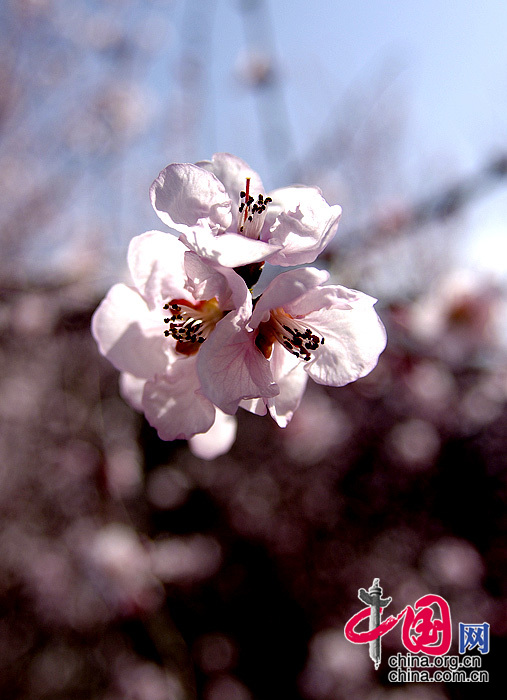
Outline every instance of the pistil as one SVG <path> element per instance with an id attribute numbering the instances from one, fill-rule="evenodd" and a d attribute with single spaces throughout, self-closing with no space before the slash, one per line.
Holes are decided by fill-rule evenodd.
<path id="1" fill-rule="evenodd" d="M 240 197 L 238 227 L 238 232 L 249 238 L 258 239 L 265 219 L 267 206 L 273 200 L 269 197 L 265 197 L 262 193 L 258 193 L 257 200 L 250 194 L 250 178 L 246 178 L 246 183 L 245 190 L 240 192 Z"/>

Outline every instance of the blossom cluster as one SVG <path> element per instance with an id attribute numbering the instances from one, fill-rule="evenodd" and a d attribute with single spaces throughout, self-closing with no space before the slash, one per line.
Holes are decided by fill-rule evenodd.
<path id="1" fill-rule="evenodd" d="M 115 283 L 92 317 L 92 332 L 100 350 L 120 372 L 121 395 L 145 416 L 163 440 L 187 439 L 194 454 L 209 459 L 227 451 L 235 440 L 236 424 L 234 416 L 239 406 L 259 415 L 269 413 L 281 428 L 288 425 L 303 396 L 308 377 L 321 384 L 340 387 L 371 372 L 387 342 L 384 328 L 373 307 L 376 300 L 364 293 L 328 283 L 329 273 L 312 267 L 298 267 L 278 274 L 259 297 L 254 292 L 265 262 L 284 267 L 312 264 L 336 233 L 342 207 L 328 205 L 317 187 L 289 186 L 266 194 L 259 176 L 242 160 L 230 154 L 218 153 L 209 161 L 170 164 L 151 185 L 150 198 L 158 217 L 180 237 L 161 231 L 148 231 L 130 241 L 128 261 L 132 284 Z"/>

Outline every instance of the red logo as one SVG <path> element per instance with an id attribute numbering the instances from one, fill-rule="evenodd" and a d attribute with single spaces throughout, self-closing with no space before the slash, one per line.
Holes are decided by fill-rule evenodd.
<path id="1" fill-rule="evenodd" d="M 382 636 L 389 632 L 403 619 L 401 638 L 403 644 L 408 651 L 415 653 L 421 652 L 433 656 L 443 655 L 448 652 L 452 641 L 451 619 L 449 606 L 446 600 L 434 593 L 423 596 L 417 600 L 414 607 L 408 605 L 396 616 L 390 616 L 381 622 L 382 610 L 391 602 L 391 598 L 383 599 L 379 579 L 375 579 L 368 592 L 359 588 L 358 598 L 368 605 L 350 618 L 345 626 L 344 632 L 347 639 L 356 644 L 369 643 L 370 656 L 374 662 L 376 670 L 380 664 L 381 652 L 380 640 Z M 365 619 L 369 619 L 369 629 L 364 631 L 356 631 L 356 627 Z"/>

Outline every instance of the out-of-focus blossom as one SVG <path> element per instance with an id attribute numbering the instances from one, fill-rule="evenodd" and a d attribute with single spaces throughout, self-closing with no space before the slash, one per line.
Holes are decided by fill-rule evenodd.
<path id="1" fill-rule="evenodd" d="M 29 17 L 34 16 L 39 16 L 48 12 L 51 7 L 51 0 L 16 0 L 11 3 L 14 10 L 23 16 Z"/>
<path id="2" fill-rule="evenodd" d="M 475 384 L 465 393 L 459 407 L 459 418 L 462 429 L 473 431 L 480 427 L 490 424 L 501 416 L 507 397 L 507 386 L 504 368 L 498 372 L 493 373 Z"/>
<path id="3" fill-rule="evenodd" d="M 287 455 L 293 462 L 308 465 L 314 464 L 324 457 L 333 447 L 336 451 L 345 444 L 352 434 L 352 422 L 347 413 L 335 405 L 323 392 L 314 395 L 307 394 L 303 397 L 300 410 L 296 412 L 284 436 L 284 449 Z"/>
<path id="4" fill-rule="evenodd" d="M 193 648 L 193 655 L 200 668 L 206 673 L 224 672 L 233 666 L 237 660 L 237 651 L 231 639 L 222 634 L 206 634 L 199 638 Z"/>
<path id="5" fill-rule="evenodd" d="M 411 418 L 394 426 L 389 436 L 389 447 L 395 457 L 398 457 L 407 468 L 416 470 L 431 466 L 439 453 L 441 442 L 437 429 L 432 423 L 418 418 Z"/>
<path id="6" fill-rule="evenodd" d="M 101 87 L 88 107 L 84 118 L 82 109 L 72 116 L 64 131 L 66 142 L 70 148 L 80 153 L 89 154 L 106 153 L 124 146 L 127 141 L 135 139 L 145 128 L 151 116 L 145 105 L 151 101 L 136 84 L 114 84 Z"/>
<path id="7" fill-rule="evenodd" d="M 221 562 L 221 547 L 214 538 L 197 535 L 186 538 L 169 538 L 157 540 L 151 544 L 150 551 L 151 564 L 154 574 L 162 581 L 168 583 L 187 583 L 209 577 L 217 571 Z"/>
<path id="8" fill-rule="evenodd" d="M 150 555 L 139 539 L 135 531 L 128 526 L 113 522 L 92 533 L 84 527 L 77 537 L 78 549 L 82 563 L 88 575 L 107 603 L 118 613 L 128 615 L 151 610 L 157 607 L 161 600 L 160 585 L 152 571 Z"/>
<path id="9" fill-rule="evenodd" d="M 135 657 L 130 658 L 125 654 L 114 663 L 114 671 L 115 685 L 119 691 L 117 695 L 107 695 L 113 700 L 166 700 L 170 699 L 181 700 L 185 697 L 185 691 L 176 674 L 162 668 L 151 662 L 141 662 Z"/>
<path id="10" fill-rule="evenodd" d="M 348 643 L 343 634 L 343 628 L 329 628 L 318 632 L 311 641 L 309 659 L 300 679 L 300 686 L 305 696 L 317 700 L 350 695 L 356 696 L 358 689 L 365 690 L 369 686 L 368 659 L 360 646 Z"/>
<path id="11" fill-rule="evenodd" d="M 252 695 L 244 685 L 235 677 L 228 675 L 223 675 L 212 679 L 205 688 L 204 693 L 204 700 L 252 700 Z"/>
<path id="12" fill-rule="evenodd" d="M 225 153 L 218 153 L 209 161 L 202 161 L 195 164 L 177 163 L 167 166 L 152 184 L 150 194 L 154 209 L 164 223 L 182 234 L 181 238 L 189 248 L 206 258 L 217 261 L 228 267 L 237 267 L 266 260 L 275 265 L 289 266 L 313 262 L 334 236 L 341 213 L 341 206 L 329 206 L 318 188 L 299 186 L 280 188 L 266 195 L 259 176 L 241 158 Z"/>
<path id="13" fill-rule="evenodd" d="M 192 485 L 191 481 L 187 473 L 182 470 L 166 466 L 160 466 L 150 472 L 147 478 L 146 490 L 148 499 L 151 505 L 158 509 L 168 509 L 177 508 L 187 501 Z"/>
<path id="14" fill-rule="evenodd" d="M 473 545 L 466 541 L 453 538 L 444 538 L 431 545 L 425 551 L 423 557 L 424 567 L 431 581 L 436 581 L 443 585 L 449 585 L 461 588 L 475 588 L 479 585 L 484 572 L 484 567 L 481 557 Z"/>
<path id="15" fill-rule="evenodd" d="M 282 273 L 275 279 L 257 301 L 247 328 L 240 332 L 232 320 L 225 319 L 221 327 L 210 339 L 208 351 L 214 356 L 214 363 L 210 373 L 202 377 L 204 391 L 214 403 L 228 413 L 233 413 L 239 405 L 263 416 L 268 410 L 279 425 L 285 427 L 299 404 L 306 385 L 308 375 L 318 383 L 331 386 L 342 386 L 367 374 L 376 366 L 379 356 L 386 344 L 385 330 L 373 307 L 376 300 L 362 293 L 342 287 L 322 284 L 328 280 L 328 273 L 312 268 L 301 268 Z M 234 397 L 234 378 L 245 372 L 256 352 L 269 359 L 273 377 L 279 388 L 279 393 L 270 397 L 265 395 L 259 386 L 258 398 L 251 402 L 239 390 Z M 229 355 L 221 355 L 220 348 L 233 342 L 237 348 L 237 355 L 232 363 Z M 224 381 L 218 382 L 215 376 L 220 376 Z"/>
<path id="16" fill-rule="evenodd" d="M 418 340 L 431 345 L 438 355 L 451 362 L 461 362 L 477 353 L 492 347 L 499 340 L 496 313 L 500 298 L 499 290 L 492 284 L 478 279 L 468 272 L 462 270 L 454 272 L 440 282 L 424 297 L 407 309 L 406 324 L 411 332 Z"/>
<path id="17" fill-rule="evenodd" d="M 142 479 L 141 474 L 141 462 L 138 450 L 135 445 L 126 445 L 116 446 L 110 450 L 107 456 L 106 471 L 107 484 L 111 492 L 121 497 L 133 496 L 140 491 L 141 483 Z"/>
<path id="18" fill-rule="evenodd" d="M 206 433 L 214 424 L 216 412 L 212 402 L 202 393 L 198 364 L 203 354 L 203 372 L 213 360 L 206 351 L 206 342 L 225 323 L 245 324 L 251 313 L 251 297 L 243 280 L 234 271 L 200 260 L 177 240 L 160 232 L 149 232 L 133 239 L 129 248 L 128 260 L 134 286 L 119 284 L 114 285 L 95 313 L 92 322 L 92 331 L 102 353 L 123 373 L 122 393 L 132 406 L 143 411 L 163 440 L 188 439 L 199 433 Z M 196 442 L 195 450 L 209 459 L 228 450 L 234 438 L 234 424 L 221 415 L 210 440 Z M 251 367 L 268 396 L 275 391 L 266 359 L 259 354 L 258 358 L 253 358 Z M 248 378 L 244 377 L 241 386 L 247 391 Z"/>
<path id="19" fill-rule="evenodd" d="M 421 360 L 412 367 L 410 373 L 404 378 L 415 398 L 424 406 L 428 406 L 433 409 L 448 410 L 449 405 L 453 398 L 456 390 L 455 383 L 452 375 L 445 364 L 437 361 L 425 360 Z"/>
<path id="20" fill-rule="evenodd" d="M 268 53 L 257 50 L 251 50 L 241 54 L 238 58 L 236 65 L 236 72 L 239 79 L 244 83 L 249 86 L 257 88 L 263 87 L 272 83 L 275 77 L 275 69 L 273 60 Z"/>

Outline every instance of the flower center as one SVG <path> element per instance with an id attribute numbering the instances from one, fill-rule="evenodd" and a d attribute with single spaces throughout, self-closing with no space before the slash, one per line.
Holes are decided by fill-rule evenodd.
<path id="1" fill-rule="evenodd" d="M 246 178 L 246 185 L 245 190 L 240 192 L 239 216 L 238 221 L 238 232 L 249 238 L 258 239 L 265 219 L 267 205 L 273 200 L 269 197 L 265 197 L 262 193 L 258 194 L 257 201 L 250 193 L 250 178 Z"/>
<path id="2" fill-rule="evenodd" d="M 302 319 L 295 319 L 282 308 L 278 308 L 271 311 L 269 320 L 260 324 L 256 344 L 267 359 L 271 356 L 273 343 L 277 341 L 292 354 L 304 361 L 309 361 L 312 357 L 312 353 L 325 343 L 325 338 L 306 325 Z"/>
<path id="3" fill-rule="evenodd" d="M 176 340 L 176 351 L 182 354 L 191 355 L 197 352 L 200 346 L 206 339 L 224 315 L 220 308 L 216 297 L 209 300 L 194 303 L 179 299 L 174 299 L 164 304 L 163 309 L 171 314 L 165 317 L 164 321 L 169 327 L 163 332 L 166 337 L 170 336 Z"/>

